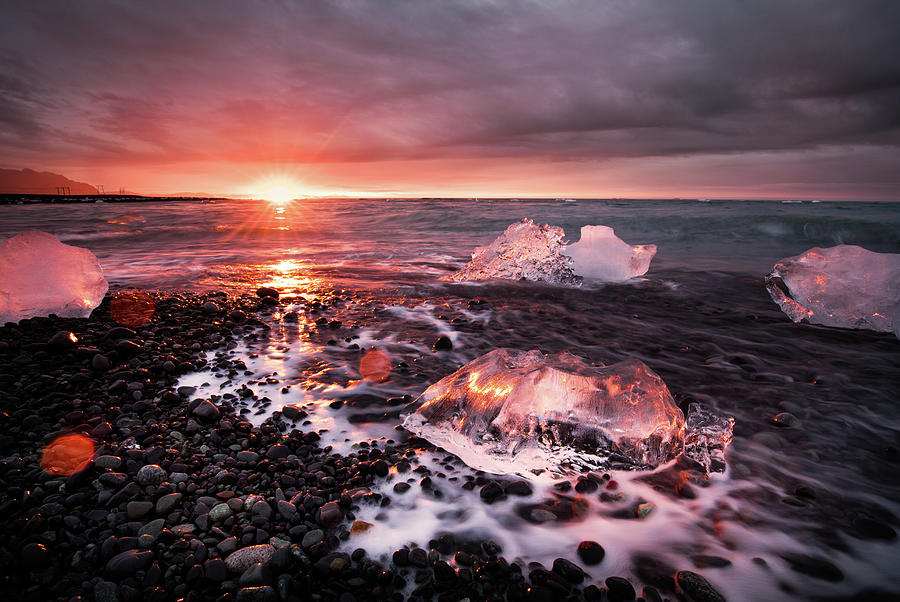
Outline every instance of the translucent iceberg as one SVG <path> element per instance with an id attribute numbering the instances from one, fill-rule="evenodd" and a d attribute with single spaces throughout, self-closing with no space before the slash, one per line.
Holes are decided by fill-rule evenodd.
<path id="1" fill-rule="evenodd" d="M 453 453 L 471 467 L 497 473 L 516 473 L 529 476 L 548 471 L 554 474 L 582 468 L 597 469 L 619 464 L 634 468 L 654 467 L 680 454 L 683 445 L 684 417 L 661 378 L 639 360 L 629 359 L 607 367 L 592 366 L 570 354 L 545 355 L 536 350 L 526 352 L 500 348 L 479 357 L 428 388 L 416 402 L 423 405 L 403 419 L 404 428 Z"/>
<path id="2" fill-rule="evenodd" d="M 684 457 L 699 465 L 706 472 L 722 472 L 725 468 L 725 450 L 732 440 L 733 432 L 734 418 L 697 403 L 691 403 L 688 408 L 688 413 L 686 421 L 686 432 L 684 440 Z"/>
<path id="3" fill-rule="evenodd" d="M 648 270 L 651 262 L 657 251 L 657 245 L 629 245 L 615 235 L 613 227 L 598 225 L 587 225 L 582 227 L 580 241 L 568 246 L 561 252 L 573 258 L 573 270 L 579 276 L 601 280 L 607 282 L 621 282 L 645 274 Z"/>
<path id="4" fill-rule="evenodd" d="M 896 305 L 900 299 L 900 254 L 876 253 L 858 246 L 842 245 L 828 248 L 813 248 L 797 256 L 785 259 L 775 265 L 766 278 L 766 286 L 772 298 L 795 323 L 804 319 L 811 323 L 846 328 L 865 329 L 886 332 L 896 331 L 893 323 Z"/>
<path id="5" fill-rule="evenodd" d="M 54 313 L 62 317 L 87 317 L 102 300 L 108 289 L 108 284 L 97 259 L 90 250 L 63 244 L 53 235 L 39 231 L 25 231 L 0 243 L 0 324 L 9 321 L 16 322 L 22 319 Z"/>
<path id="6" fill-rule="evenodd" d="M 535 224 L 528 218 L 510 225 L 504 232 L 488 246 L 476 248 L 469 263 L 464 269 L 450 276 L 450 280 L 461 281 L 499 279 L 541 281 L 556 284 L 571 284 L 579 281 L 572 269 L 572 259 L 561 253 L 565 246 L 561 242 L 564 235 L 562 228 L 545 224 Z"/>

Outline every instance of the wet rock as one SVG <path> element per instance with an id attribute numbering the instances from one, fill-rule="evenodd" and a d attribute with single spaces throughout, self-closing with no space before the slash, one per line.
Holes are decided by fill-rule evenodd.
<path id="1" fill-rule="evenodd" d="M 195 416 L 206 422 L 213 422 L 219 419 L 221 414 L 219 409 L 212 403 L 208 400 L 204 399 L 193 408 L 192 413 Z"/>
<path id="2" fill-rule="evenodd" d="M 587 565 L 596 565 L 603 561 L 605 554 L 605 550 L 599 543 L 592 541 L 583 541 L 578 544 L 577 552 L 580 559 Z"/>
<path id="3" fill-rule="evenodd" d="M 831 562 L 823 558 L 797 553 L 785 553 L 780 555 L 789 565 L 792 570 L 799 573 L 827 581 L 836 582 L 843 580 L 844 576 L 841 570 Z"/>
<path id="4" fill-rule="evenodd" d="M 216 314 L 220 311 L 219 306 L 215 303 L 211 301 L 207 301 L 202 304 L 201 308 L 204 313 L 212 315 L 212 314 Z"/>
<path id="5" fill-rule="evenodd" d="M 627 579 L 616 576 L 606 578 L 605 583 L 608 589 L 608 598 L 609 602 L 623 602 L 633 600 L 637 597 L 634 587 Z"/>
<path id="6" fill-rule="evenodd" d="M 136 520 L 142 518 L 147 515 L 153 510 L 154 506 L 153 502 L 147 501 L 129 501 L 126 506 L 126 514 L 129 520 Z"/>
<path id="7" fill-rule="evenodd" d="M 116 471 L 122 466 L 122 460 L 118 456 L 106 455 L 96 456 L 94 460 L 95 466 L 100 469 Z"/>
<path id="8" fill-rule="evenodd" d="M 264 563 L 255 563 L 245 570 L 241 575 L 239 580 L 240 586 L 251 586 L 264 585 L 271 580 L 271 572 Z"/>
<path id="9" fill-rule="evenodd" d="M 245 587 L 237 591 L 236 602 L 279 602 L 280 598 L 276 592 L 271 586 L 263 585 L 264 586 Z"/>
<path id="10" fill-rule="evenodd" d="M 276 289 L 268 287 L 259 287 L 256 292 L 257 296 L 261 298 L 266 297 L 270 297 L 276 299 L 280 298 L 280 293 Z"/>
<path id="11" fill-rule="evenodd" d="M 275 548 L 268 544 L 260 544 L 239 549 L 229 555 L 225 560 L 225 564 L 229 571 L 233 573 L 242 573 L 255 563 L 267 563 L 275 553 Z"/>
<path id="12" fill-rule="evenodd" d="M 114 583 L 100 579 L 94 586 L 94 602 L 118 602 L 118 586 Z"/>
<path id="13" fill-rule="evenodd" d="M 584 579 L 585 575 L 582 569 L 567 559 L 561 558 L 556 558 L 553 563 L 553 571 L 566 579 L 572 583 L 581 583 Z"/>
<path id="14" fill-rule="evenodd" d="M 506 485 L 505 492 L 508 495 L 527 496 L 531 495 L 533 491 L 530 485 L 524 481 L 515 481 Z"/>
<path id="15" fill-rule="evenodd" d="M 690 571 L 678 571 L 676 574 L 676 580 L 678 587 L 686 593 L 696 602 L 725 602 L 725 598 L 704 578 L 698 574 Z"/>
<path id="16" fill-rule="evenodd" d="M 305 549 L 309 549 L 314 545 L 321 542 L 324 538 L 324 532 L 319 529 L 315 529 L 306 533 L 303 537 L 301 542 L 301 546 Z"/>
<path id="17" fill-rule="evenodd" d="M 28 569 L 32 569 L 41 570 L 45 568 L 50 564 L 51 556 L 45 545 L 40 543 L 29 543 L 22 547 L 20 558 L 23 566 Z"/>
<path id="18" fill-rule="evenodd" d="M 449 337 L 441 335 L 433 344 L 432 347 L 433 351 L 448 351 L 453 349 L 453 344 Z"/>
<path id="19" fill-rule="evenodd" d="M 209 510 L 209 519 L 215 522 L 221 522 L 232 515 L 232 508 L 226 503 L 219 503 Z"/>
<path id="20" fill-rule="evenodd" d="M 501 498 L 505 494 L 503 489 L 496 481 L 491 481 L 482 487 L 480 491 L 480 496 L 482 500 L 489 504 Z"/>
<path id="21" fill-rule="evenodd" d="M 108 370 L 110 366 L 110 361 L 105 355 L 99 354 L 95 354 L 92 358 L 91 362 L 91 366 L 94 370 L 102 372 Z"/>
<path id="22" fill-rule="evenodd" d="M 428 562 L 427 553 L 423 548 L 413 548 L 409 553 L 409 563 L 414 566 L 424 568 L 428 566 Z"/>
<path id="23" fill-rule="evenodd" d="M 106 570 L 112 573 L 123 574 L 132 574 L 138 571 L 148 568 L 153 561 L 153 554 L 148 551 L 140 551 L 131 549 L 120 553 L 112 557 L 106 564 Z"/>
<path id="24" fill-rule="evenodd" d="M 266 457 L 273 460 L 278 460 L 286 458 L 290 453 L 290 449 L 286 446 L 279 444 L 270 446 L 266 453 Z"/>
<path id="25" fill-rule="evenodd" d="M 156 513 L 162 515 L 166 515 L 171 512 L 180 501 L 183 496 L 181 493 L 171 493 L 163 496 L 158 499 L 156 505 Z"/>
<path id="26" fill-rule="evenodd" d="M 775 416 L 772 421 L 775 425 L 781 427 L 795 427 L 799 426 L 800 422 L 798 418 L 793 414 L 789 412 L 781 412 Z"/>
<path id="27" fill-rule="evenodd" d="M 223 560 L 219 558 L 207 560 L 204 564 L 204 574 L 206 578 L 216 582 L 221 582 L 228 578 L 227 569 Z"/>
<path id="28" fill-rule="evenodd" d="M 78 339 L 75 334 L 69 331 L 58 331 L 48 340 L 47 345 L 52 349 L 59 351 L 70 349 L 74 349 L 78 344 Z"/>
<path id="29" fill-rule="evenodd" d="M 337 502 L 332 501 L 322 505 L 319 511 L 319 524 L 326 528 L 333 527 L 343 521 L 344 515 L 343 511 L 340 507 Z"/>
<path id="30" fill-rule="evenodd" d="M 236 456 L 236 459 L 241 462 L 245 462 L 249 464 L 254 464 L 258 461 L 259 457 L 258 453 L 251 451 L 246 450 L 242 451 L 239 451 Z"/>
<path id="31" fill-rule="evenodd" d="M 151 463 L 140 468 L 135 478 L 136 482 L 141 486 L 158 485 L 166 479 L 167 475 L 166 471 L 159 466 Z"/>
<path id="32" fill-rule="evenodd" d="M 290 420 L 296 420 L 302 417 L 306 417 L 307 413 L 303 411 L 301 407 L 295 404 L 289 404 L 282 407 L 282 415 L 286 418 Z"/>
<path id="33" fill-rule="evenodd" d="M 299 514 L 294 504 L 284 500 L 279 500 L 276 505 L 280 515 L 290 522 L 294 523 L 299 521 Z"/>

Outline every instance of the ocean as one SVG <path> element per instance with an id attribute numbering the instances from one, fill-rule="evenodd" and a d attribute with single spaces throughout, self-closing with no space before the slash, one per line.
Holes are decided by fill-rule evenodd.
<path id="1" fill-rule="evenodd" d="M 730 600 L 844 599 L 878 592 L 900 595 L 900 434 L 900 340 L 889 334 L 792 323 L 769 297 L 763 278 L 777 261 L 815 247 L 854 244 L 877 252 L 900 253 L 900 203 L 478 199 L 369 200 L 339 199 L 276 203 L 236 200 L 0 206 L 0 238 L 33 228 L 53 233 L 63 242 L 93 250 L 112 286 L 161 291 L 223 292 L 234 297 L 268 285 L 308 303 L 277 307 L 266 319 L 272 328 L 266 336 L 207 352 L 207 368 L 181 379 L 203 396 L 221 396 L 249 386 L 266 401 L 249 403 L 244 412 L 257 425 L 287 403 L 303 406 L 308 423 L 336 453 L 353 453 L 362 441 L 402 440 L 396 408 L 383 400 L 417 396 L 429 385 L 495 347 L 572 353 L 591 362 L 610 364 L 633 356 L 659 373 L 682 408 L 696 400 L 736 418 L 725 472 L 697 479 L 670 464 L 653 471 L 613 471 L 603 495 L 563 492 L 552 482 L 535 481 L 532 495 L 484 504 L 477 491 L 458 486 L 475 473 L 441 452 L 423 451 L 418 461 L 445 475 L 439 497 L 425 490 L 416 475 L 391 473 L 381 486 L 394 499 L 390 507 L 363 507 L 356 516 L 374 526 L 345 545 L 388 560 L 393 551 L 412 542 L 423 547 L 444 532 L 494 539 L 509 562 L 550 564 L 559 556 L 578 563 L 577 542 L 596 539 L 607 551 L 602 565 L 584 568 L 594 580 L 620 574 L 636 584 L 651 582 L 662 566 L 697 571 Z M 608 225 L 628 244 L 657 244 L 659 249 L 646 275 L 629 283 L 558 286 L 532 282 L 455 283 L 443 279 L 466 264 L 475 247 L 489 244 L 510 224 L 524 218 L 560 226 L 574 243 L 583 225 Z M 392 371 L 382 383 L 360 378 L 360 359 L 373 348 L 389 354 Z M 524 509 L 564 503 L 578 511 L 537 522 Z M 215 367 L 225 358 L 244 360 L 248 371 L 237 376 Z M 316 301 L 331 308 L 326 326 L 307 308 Z M 442 335 L 452 342 L 452 350 L 437 352 L 431 346 Z M 394 485 L 408 479 L 410 491 L 395 496 Z"/>

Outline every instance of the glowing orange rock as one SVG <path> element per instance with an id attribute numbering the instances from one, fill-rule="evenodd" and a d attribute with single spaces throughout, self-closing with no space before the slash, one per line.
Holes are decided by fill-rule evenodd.
<path id="1" fill-rule="evenodd" d="M 117 292 L 110 303 L 110 313 L 112 318 L 120 324 L 127 326 L 140 326 L 150 321 L 155 313 L 155 303 L 153 299 L 148 293 L 136 289 Z"/>
<path id="2" fill-rule="evenodd" d="M 372 382 L 382 382 L 388 378 L 391 372 L 391 358 L 386 352 L 378 350 L 372 350 L 367 353 L 361 358 L 360 363 L 359 372 L 363 379 Z"/>
<path id="3" fill-rule="evenodd" d="M 49 444 L 44 450 L 41 461 L 42 469 L 49 474 L 67 476 L 77 473 L 84 469 L 92 459 L 95 451 L 94 444 L 88 437 L 78 434 L 67 434 L 59 437 Z"/>

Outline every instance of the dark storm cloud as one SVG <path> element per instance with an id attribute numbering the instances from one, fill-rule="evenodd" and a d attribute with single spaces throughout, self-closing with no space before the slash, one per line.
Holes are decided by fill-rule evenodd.
<path id="1" fill-rule="evenodd" d="M 366 2 L 147 2 L 3 2 L 0 29 L 0 160 L 9 163 L 24 155 L 129 161 L 240 160 L 367 160 L 464 156 L 538 157 L 556 159 L 631 157 L 814 149 L 831 145 L 900 145 L 900 4 L 888 2 L 679 1 L 636 2 L 390 1 Z"/>

